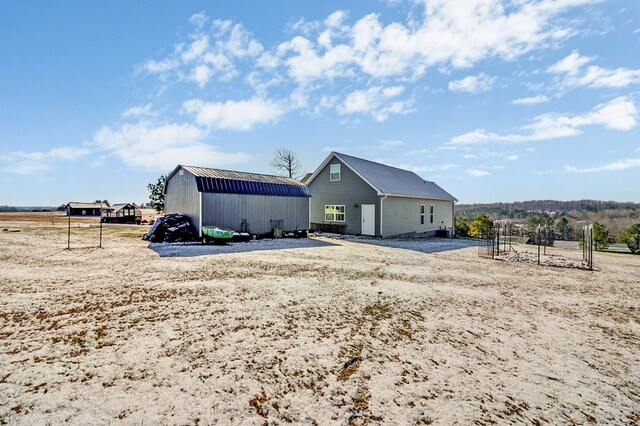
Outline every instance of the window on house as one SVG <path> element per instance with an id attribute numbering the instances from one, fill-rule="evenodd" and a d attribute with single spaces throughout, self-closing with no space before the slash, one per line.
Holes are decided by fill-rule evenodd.
<path id="1" fill-rule="evenodd" d="M 332 221 L 345 222 L 345 205 L 325 205 L 325 221 Z"/>
<path id="2" fill-rule="evenodd" d="M 339 164 L 331 164 L 330 167 L 330 181 L 340 181 L 341 179 L 341 165 Z"/>
<path id="3" fill-rule="evenodd" d="M 420 224 L 423 225 L 424 225 L 425 213 L 425 205 L 421 205 L 420 214 Z"/>
<path id="4" fill-rule="evenodd" d="M 430 207 L 430 223 L 434 223 L 434 207 L 432 204 Z"/>
<path id="5" fill-rule="evenodd" d="M 86 215 L 86 210 L 82 210 L 82 215 Z"/>

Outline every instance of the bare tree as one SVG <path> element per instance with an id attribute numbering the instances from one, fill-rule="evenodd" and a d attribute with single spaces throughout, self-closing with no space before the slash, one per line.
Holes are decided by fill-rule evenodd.
<path id="1" fill-rule="evenodd" d="M 301 169 L 301 165 L 299 161 L 294 153 L 288 149 L 281 149 L 276 152 L 274 159 L 271 164 L 278 170 L 285 173 L 292 178 L 298 175 L 299 170 Z"/>

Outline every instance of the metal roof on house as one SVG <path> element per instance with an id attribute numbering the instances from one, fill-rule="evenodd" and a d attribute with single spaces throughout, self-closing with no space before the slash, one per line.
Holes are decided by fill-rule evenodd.
<path id="1" fill-rule="evenodd" d="M 458 200 L 435 183 L 424 179 L 415 173 L 410 171 L 343 154 L 335 152 L 332 152 L 320 169 L 324 168 L 333 155 L 350 168 L 371 186 L 381 195 L 391 195 L 435 199 L 455 201 Z M 306 183 L 310 183 L 311 179 Z"/>
<path id="2" fill-rule="evenodd" d="M 311 195 L 307 186 L 292 178 L 277 176 L 253 173 L 180 165 L 168 176 L 167 181 L 181 168 L 189 172 L 195 176 L 197 188 L 199 192 L 217 193 L 228 193 L 254 195 L 283 196 L 290 197 L 310 197 Z"/>

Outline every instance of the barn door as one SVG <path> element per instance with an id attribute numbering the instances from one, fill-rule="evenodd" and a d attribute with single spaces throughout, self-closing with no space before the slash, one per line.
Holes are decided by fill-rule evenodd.
<path id="1" fill-rule="evenodd" d="M 361 234 L 366 235 L 375 235 L 375 204 L 362 204 L 361 209 L 361 217 L 362 221 L 361 226 Z"/>

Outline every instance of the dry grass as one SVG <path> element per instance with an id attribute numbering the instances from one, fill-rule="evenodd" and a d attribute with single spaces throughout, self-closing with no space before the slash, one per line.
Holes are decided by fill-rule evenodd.
<path id="1" fill-rule="evenodd" d="M 607 423 L 621 424 L 637 422 L 640 411 L 640 282 L 640 257 L 596 253 L 597 272 L 480 259 L 474 248 L 431 254 L 340 241 L 324 247 L 162 259 L 134 236 L 140 227 L 106 227 L 104 249 L 96 249 L 96 229 L 85 226 L 73 229 L 74 250 L 66 251 L 65 225 L 15 221 L 1 225 L 21 232 L 0 232 L 0 423 L 47 424 L 131 423 L 228 424 L 246 423 L 375 424 Z"/>

